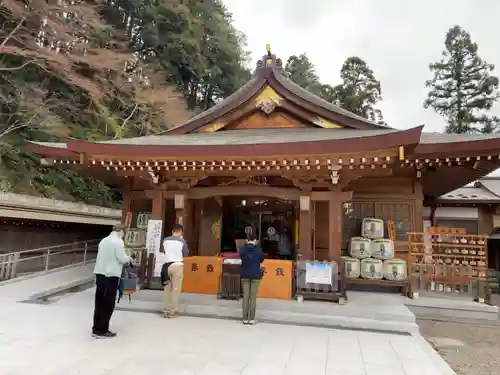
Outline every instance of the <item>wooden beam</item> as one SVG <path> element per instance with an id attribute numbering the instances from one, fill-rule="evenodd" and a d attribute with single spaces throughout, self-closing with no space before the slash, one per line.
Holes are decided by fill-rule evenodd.
<path id="1" fill-rule="evenodd" d="M 287 200 L 298 200 L 301 194 L 299 189 L 291 188 L 270 187 L 260 186 L 257 187 L 252 185 L 237 185 L 233 186 L 202 187 L 192 188 L 188 190 L 188 199 L 203 199 L 215 196 L 252 196 L 276 198 Z"/>

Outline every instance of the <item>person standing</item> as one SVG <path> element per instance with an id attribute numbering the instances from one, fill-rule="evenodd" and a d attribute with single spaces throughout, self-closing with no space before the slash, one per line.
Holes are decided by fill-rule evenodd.
<path id="1" fill-rule="evenodd" d="M 123 239 L 125 228 L 122 224 L 116 224 L 109 235 L 100 241 L 94 271 L 96 278 L 96 285 L 95 300 L 92 335 L 97 338 L 115 337 L 117 335 L 109 330 L 109 323 L 114 310 L 119 281 L 124 266 L 132 260 L 127 256 Z"/>
<path id="2" fill-rule="evenodd" d="M 262 277 L 261 263 L 264 261 L 264 255 L 262 249 L 257 244 L 255 235 L 248 234 L 246 243 L 241 246 L 239 250 L 239 254 L 242 261 L 240 275 L 243 288 L 243 324 L 255 324 L 256 306 L 256 302 L 259 285 Z"/>
<path id="3" fill-rule="evenodd" d="M 183 228 L 180 224 L 176 224 L 172 231 L 172 235 L 164 239 L 163 245 L 165 264 L 164 274 L 166 272 L 164 290 L 164 318 L 174 318 L 178 316 L 178 311 L 180 300 L 180 295 L 182 288 L 184 268 L 183 257 L 188 256 L 189 252 L 187 245 L 183 237 Z"/>

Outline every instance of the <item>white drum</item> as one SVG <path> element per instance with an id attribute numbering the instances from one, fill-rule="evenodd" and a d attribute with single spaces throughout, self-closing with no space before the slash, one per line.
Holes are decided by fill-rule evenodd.
<path id="1" fill-rule="evenodd" d="M 371 240 L 363 237 L 352 237 L 350 240 L 350 245 L 349 252 L 350 256 L 356 258 L 360 259 L 367 258 L 371 256 Z"/>
<path id="2" fill-rule="evenodd" d="M 356 279 L 360 277 L 360 260 L 355 258 L 344 256 L 342 258 L 344 261 L 344 273 L 346 278 L 351 279 Z"/>
<path id="3" fill-rule="evenodd" d="M 146 243 L 146 231 L 141 229 L 131 228 L 126 231 L 126 236 L 125 234 L 124 242 L 127 247 L 144 247 Z"/>
<path id="4" fill-rule="evenodd" d="M 364 237 L 373 239 L 378 238 L 383 238 L 384 236 L 384 224 L 383 220 L 375 218 L 364 218 L 362 224 L 362 236 Z"/>
<path id="5" fill-rule="evenodd" d="M 374 239 L 371 243 L 371 253 L 372 257 L 383 260 L 388 259 L 392 259 L 394 256 L 394 245 L 392 240 L 388 239 Z"/>
<path id="6" fill-rule="evenodd" d="M 382 260 L 370 258 L 361 260 L 361 277 L 365 279 L 380 280 L 383 276 L 383 265 Z"/>
<path id="7" fill-rule="evenodd" d="M 397 259 L 390 259 L 384 261 L 383 268 L 383 274 L 385 279 L 393 281 L 403 281 L 407 279 L 407 264 L 405 260 Z"/>

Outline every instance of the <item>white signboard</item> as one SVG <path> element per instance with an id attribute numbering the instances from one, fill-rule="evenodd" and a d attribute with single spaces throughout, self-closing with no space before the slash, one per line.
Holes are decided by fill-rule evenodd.
<path id="1" fill-rule="evenodd" d="M 153 273 L 154 277 L 160 277 L 161 275 L 161 270 L 163 265 L 166 261 L 165 257 L 166 257 L 164 253 L 163 253 L 157 252 L 159 253 L 156 253 L 154 270 Z"/>
<path id="2" fill-rule="evenodd" d="M 332 285 L 332 268 L 331 264 L 321 263 L 306 263 L 306 270 L 305 281 L 306 283 L 323 284 Z"/>
<path id="3" fill-rule="evenodd" d="M 160 250 L 161 245 L 162 229 L 162 220 L 149 220 L 147 226 L 146 243 L 146 247 L 149 255 L 150 253 L 158 254 Z"/>

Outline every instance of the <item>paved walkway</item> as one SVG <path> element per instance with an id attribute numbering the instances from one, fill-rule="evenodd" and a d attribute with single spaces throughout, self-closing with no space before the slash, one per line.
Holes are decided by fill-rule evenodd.
<path id="1" fill-rule="evenodd" d="M 5 375 L 79 375 L 135 375 L 139 374 L 214 375 L 376 375 L 449 375 L 451 370 L 420 336 L 408 336 L 260 323 L 255 326 L 245 326 L 236 321 L 183 317 L 173 320 L 166 320 L 155 314 L 115 311 L 111 327 L 120 334 L 115 339 L 97 340 L 90 337 L 92 306 L 76 303 L 57 303 L 46 305 L 15 303 L 6 291 L 16 291 L 17 298 L 26 287 L 0 286 L 0 374 Z M 69 296 L 67 301 L 85 298 L 83 293 Z M 32 280 L 25 281 L 35 285 L 42 285 L 44 280 Z"/>

